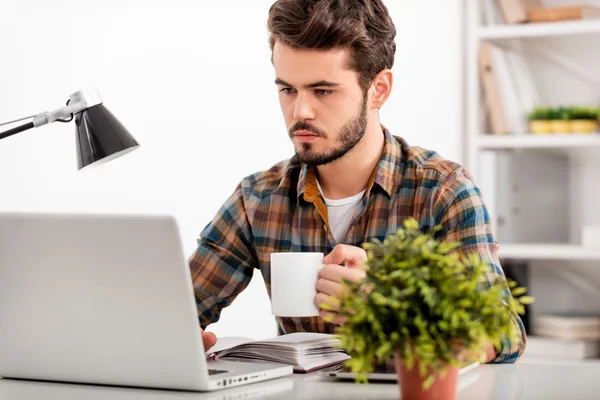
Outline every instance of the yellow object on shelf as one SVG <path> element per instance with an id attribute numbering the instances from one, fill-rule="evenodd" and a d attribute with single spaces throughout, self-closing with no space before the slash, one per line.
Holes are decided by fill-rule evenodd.
<path id="1" fill-rule="evenodd" d="M 563 134 L 571 133 L 572 131 L 571 121 L 565 120 L 552 120 L 551 122 L 552 126 L 552 130 L 554 133 Z"/>
<path id="2" fill-rule="evenodd" d="M 598 122 L 594 120 L 580 120 L 571 120 L 571 128 L 573 132 L 580 133 L 593 133 L 597 131 L 598 127 Z"/>
<path id="3" fill-rule="evenodd" d="M 529 128 L 532 133 L 537 134 L 549 134 L 553 132 L 552 125 L 551 121 L 547 120 L 533 120 L 529 122 Z"/>

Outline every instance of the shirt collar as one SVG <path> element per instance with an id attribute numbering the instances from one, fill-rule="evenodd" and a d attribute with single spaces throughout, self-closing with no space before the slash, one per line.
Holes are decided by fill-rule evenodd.
<path id="1" fill-rule="evenodd" d="M 374 185 L 376 185 L 385 191 L 390 198 L 395 191 L 401 179 L 401 165 L 400 161 L 402 158 L 403 148 L 409 145 L 402 139 L 396 138 L 382 125 L 385 140 L 383 150 L 376 168 L 367 186 L 366 195 L 368 196 Z M 314 165 L 301 164 L 297 187 L 298 197 L 303 196 L 304 200 L 312 203 L 319 195 Z"/>

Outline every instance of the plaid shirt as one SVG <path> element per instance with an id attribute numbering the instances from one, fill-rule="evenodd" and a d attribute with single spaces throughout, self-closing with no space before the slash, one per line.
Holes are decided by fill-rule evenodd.
<path id="1" fill-rule="evenodd" d="M 245 178 L 200 235 L 196 252 L 189 259 L 200 321 L 202 328 L 218 320 L 222 307 L 227 307 L 249 283 L 255 269 L 260 269 L 270 295 L 270 254 L 274 252 L 322 252 L 327 255 L 337 244 L 328 225 L 327 208 L 317 186 L 314 168 L 300 162 L 295 157 L 274 166 L 269 170 L 251 175 Z M 490 278 L 505 277 L 497 256 L 498 246 L 492 235 L 490 220 L 480 192 L 469 173 L 460 165 L 443 159 L 435 152 L 408 145 L 403 139 L 392 136 L 384 127 L 385 143 L 381 157 L 367 187 L 359 212 L 351 223 L 343 243 L 355 246 L 395 233 L 407 217 L 414 217 L 425 230 L 441 224 L 443 228 L 439 233 L 444 241 L 462 241 L 462 247 L 456 251 L 464 253 L 476 252 L 494 267 Z M 335 326 L 318 317 L 300 318 L 277 318 L 279 334 L 303 331 L 334 333 Z M 519 327 L 522 339 L 517 343 L 505 342 L 494 362 L 507 363 L 515 362 L 525 350 L 526 335 L 522 321 L 516 314 L 513 322 Z"/>

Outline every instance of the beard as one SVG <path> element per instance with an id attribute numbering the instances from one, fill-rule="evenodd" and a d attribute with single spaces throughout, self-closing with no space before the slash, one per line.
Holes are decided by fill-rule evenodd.
<path id="1" fill-rule="evenodd" d="M 365 95 L 359 114 L 342 126 L 339 133 L 336 145 L 332 148 L 323 152 L 314 152 L 312 143 L 301 143 L 301 150 L 296 150 L 296 156 L 300 162 L 316 166 L 330 163 L 342 157 L 356 147 L 366 133 L 367 123 L 367 99 Z M 312 132 L 325 139 L 329 136 L 323 131 L 304 121 L 299 121 L 289 129 L 289 137 L 292 138 L 295 132 L 299 130 L 304 130 Z"/>

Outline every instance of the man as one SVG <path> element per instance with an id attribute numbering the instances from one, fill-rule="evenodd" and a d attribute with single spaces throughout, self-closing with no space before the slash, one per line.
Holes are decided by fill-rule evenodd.
<path id="1" fill-rule="evenodd" d="M 392 90 L 395 27 L 382 0 L 278 0 L 270 8 L 268 22 L 272 58 L 281 108 L 296 154 L 266 171 L 249 176 L 243 180 L 212 221 L 200 234 L 197 251 L 189 258 L 202 330 L 218 319 L 220 312 L 248 285 L 254 269 L 259 269 L 270 293 L 269 257 L 271 253 L 285 251 L 322 252 L 327 254 L 317 285 L 316 305 L 340 297 L 340 278 L 358 281 L 365 272 L 357 267 L 366 257 L 362 244 L 396 232 L 408 216 L 416 218 L 424 230 L 442 224 L 439 236 L 448 241 L 462 241 L 462 254 L 477 253 L 495 267 L 491 277 L 504 276 L 496 254 L 497 245 L 493 237 L 488 214 L 479 191 L 468 172 L 460 165 L 443 159 L 434 152 L 410 146 L 402 139 L 394 136 L 380 124 L 378 110 L 384 105 Z M 323 311 L 320 317 L 302 318 L 278 318 L 279 333 L 310 331 L 333 333 L 336 326 L 345 322 L 332 312 Z M 524 352 L 525 334 L 521 320 L 515 315 L 514 322 L 523 333 L 520 343 L 503 342 L 502 349 L 487 345 L 487 360 L 491 362 L 513 362 Z M 202 332 L 206 348 L 213 346 L 216 339 L 212 333 Z M 335 323 L 324 321 L 329 312 Z"/>

